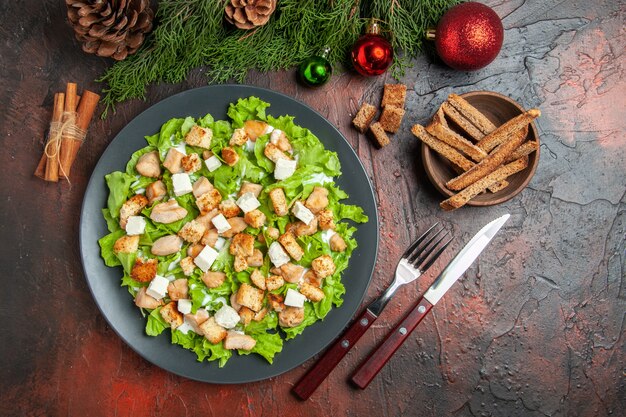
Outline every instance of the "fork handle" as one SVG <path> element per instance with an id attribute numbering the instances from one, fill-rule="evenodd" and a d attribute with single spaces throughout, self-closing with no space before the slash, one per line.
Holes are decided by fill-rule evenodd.
<path id="1" fill-rule="evenodd" d="M 378 317 L 368 309 L 365 310 L 340 337 L 334 343 L 323 355 L 316 363 L 299 381 L 295 386 L 292 391 L 296 396 L 303 400 L 308 399 L 318 387 L 332 371 L 336 366 L 367 330 Z"/>
<path id="2" fill-rule="evenodd" d="M 389 332 L 385 339 L 359 366 L 351 378 L 352 382 L 361 389 L 365 389 L 417 326 L 433 307 L 429 301 L 422 297 L 396 327 L 393 331 Z"/>

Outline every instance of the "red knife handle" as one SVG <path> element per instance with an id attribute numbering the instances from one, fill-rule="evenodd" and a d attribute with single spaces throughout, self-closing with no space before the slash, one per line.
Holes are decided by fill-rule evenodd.
<path id="1" fill-rule="evenodd" d="M 318 387 L 332 371 L 336 366 L 367 330 L 378 317 L 367 309 L 352 324 L 334 343 L 323 355 L 317 362 L 298 382 L 292 390 L 295 395 L 303 400 L 308 399 Z"/>
<path id="2" fill-rule="evenodd" d="M 433 306 L 430 302 L 422 297 L 418 302 L 396 327 L 375 350 L 375 351 L 366 358 L 357 369 L 351 378 L 352 382 L 361 389 L 365 389 L 375 377 L 393 355 L 432 308 Z"/>

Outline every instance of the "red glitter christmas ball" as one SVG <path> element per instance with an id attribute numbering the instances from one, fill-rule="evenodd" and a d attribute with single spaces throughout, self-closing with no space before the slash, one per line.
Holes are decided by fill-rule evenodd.
<path id="1" fill-rule="evenodd" d="M 384 37 L 380 35 L 380 30 L 377 24 L 373 23 L 368 26 L 367 33 L 359 38 L 353 46 L 351 55 L 354 68 L 361 74 L 365 76 L 375 76 L 384 73 L 391 64 L 393 60 L 393 48 L 389 41 Z"/>
<path id="2" fill-rule="evenodd" d="M 501 20 L 494 10 L 485 5 L 475 2 L 467 2 L 455 6 L 448 10 L 439 22 L 435 34 L 436 52 L 447 65 L 457 70 L 470 71 L 483 68 L 494 60 L 502 47 L 504 32 Z"/>

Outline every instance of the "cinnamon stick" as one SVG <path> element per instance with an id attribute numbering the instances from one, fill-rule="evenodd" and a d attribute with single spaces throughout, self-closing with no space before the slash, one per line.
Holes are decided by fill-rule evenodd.
<path id="1" fill-rule="evenodd" d="M 48 153 L 48 162 L 46 165 L 46 169 L 45 180 L 50 181 L 58 181 L 59 175 L 59 169 L 60 147 L 65 139 L 67 127 L 74 124 L 73 123 L 74 114 L 76 110 L 77 86 L 75 83 L 68 83 L 66 87 L 64 111 L 62 120 L 63 128 L 62 136 L 59 143 L 56 143 L 57 138 L 52 138 L 52 142 L 49 146 Z"/>
<path id="2" fill-rule="evenodd" d="M 54 104 L 51 121 L 51 124 L 56 124 L 61 123 L 63 114 L 65 99 L 65 93 L 56 93 L 54 96 Z M 43 154 L 35 171 L 34 175 L 45 180 L 48 161 L 46 150 L 44 150 Z M 48 132 L 50 133 L 54 134 L 54 132 Z"/>
<path id="3" fill-rule="evenodd" d="M 61 146 L 60 157 L 59 163 L 61 168 L 61 176 L 66 178 L 70 176 L 71 168 L 84 139 L 88 127 L 96 109 L 100 97 L 98 94 L 85 90 L 76 111 L 75 125 L 68 136 L 64 136 Z"/>

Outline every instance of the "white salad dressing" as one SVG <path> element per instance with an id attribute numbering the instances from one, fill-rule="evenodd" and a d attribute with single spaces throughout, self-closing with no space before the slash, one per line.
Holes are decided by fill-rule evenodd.
<path id="1" fill-rule="evenodd" d="M 255 142 L 249 139 L 248 139 L 245 145 L 246 149 L 246 151 L 251 152 L 253 152 L 255 147 Z"/>
<path id="2" fill-rule="evenodd" d="M 141 194 L 145 194 L 145 188 L 140 188 L 135 191 L 135 193 L 136 195 Z"/>
<path id="3" fill-rule="evenodd" d="M 181 255 L 178 255 L 175 260 L 170 263 L 168 267 L 168 271 L 171 271 L 178 267 L 181 259 L 180 256 Z"/>
<path id="4" fill-rule="evenodd" d="M 185 319 L 182 325 L 179 326 L 176 330 L 186 335 L 189 331 L 195 332 L 193 330 L 193 328 L 189 322 Z"/>
<path id="5" fill-rule="evenodd" d="M 175 149 L 181 153 L 185 155 L 187 155 L 186 150 L 186 143 L 184 142 L 182 142 L 177 145 L 173 147 Z"/>
<path id="6" fill-rule="evenodd" d="M 202 301 L 201 304 L 203 307 L 206 306 L 213 301 L 213 296 L 207 293 L 203 289 L 202 293 L 203 291 L 204 296 Z"/>
<path id="7" fill-rule="evenodd" d="M 323 242 L 329 245 L 330 244 L 330 240 L 336 233 L 334 230 L 330 229 L 326 230 L 325 230 L 321 233 L 321 237 L 323 241 Z"/>
<path id="8" fill-rule="evenodd" d="M 323 173 L 317 173 L 313 174 L 302 182 L 303 185 L 314 184 L 318 184 L 322 185 L 326 183 L 332 183 L 333 179 L 325 174 Z"/>

